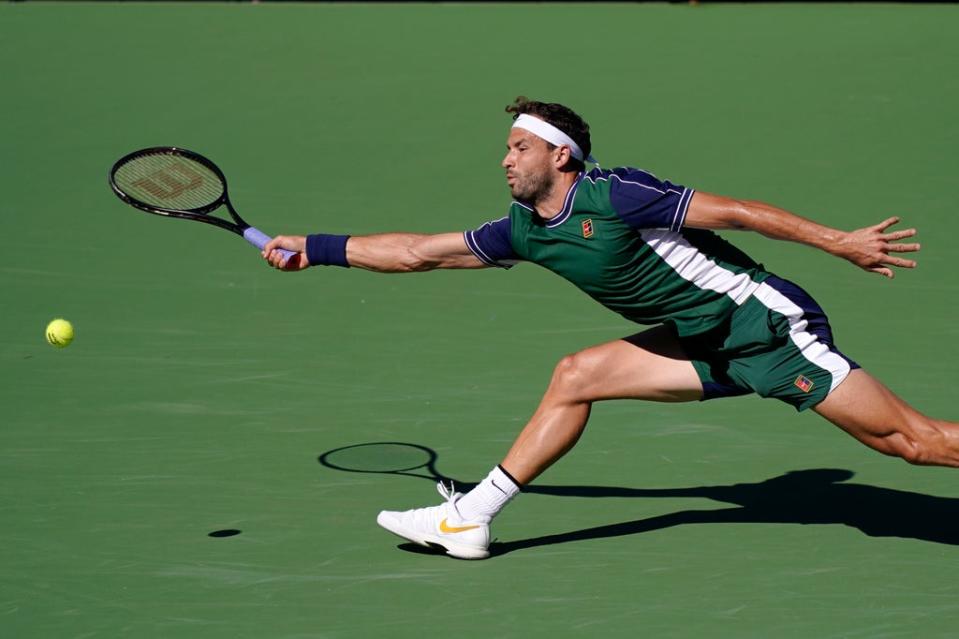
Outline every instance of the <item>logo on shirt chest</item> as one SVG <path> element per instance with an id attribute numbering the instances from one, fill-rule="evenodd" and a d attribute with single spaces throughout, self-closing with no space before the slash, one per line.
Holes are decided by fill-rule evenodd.
<path id="1" fill-rule="evenodd" d="M 588 239 L 593 236 L 594 232 L 593 223 L 591 219 L 587 219 L 582 222 L 582 231 L 583 237 Z"/>

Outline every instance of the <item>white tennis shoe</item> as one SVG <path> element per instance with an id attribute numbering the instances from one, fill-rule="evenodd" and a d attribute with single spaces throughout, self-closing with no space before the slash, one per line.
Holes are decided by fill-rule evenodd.
<path id="1" fill-rule="evenodd" d="M 483 559 L 489 556 L 490 531 L 488 522 L 466 521 L 459 514 L 456 503 L 463 495 L 454 491 L 452 482 L 448 490 L 440 481 L 436 488 L 447 501 L 441 505 L 404 511 L 380 511 L 376 522 L 382 527 L 398 536 L 420 545 L 444 550 L 448 555 L 462 559 Z"/>

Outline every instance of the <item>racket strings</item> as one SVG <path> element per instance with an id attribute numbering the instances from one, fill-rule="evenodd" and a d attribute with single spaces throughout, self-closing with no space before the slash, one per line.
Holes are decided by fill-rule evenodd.
<path id="1" fill-rule="evenodd" d="M 220 176 L 203 164 L 187 157 L 166 153 L 153 153 L 134 157 L 117 168 L 114 175 L 115 184 L 126 194 L 150 206 L 185 211 L 202 209 L 219 201 L 225 191 L 225 185 Z"/>

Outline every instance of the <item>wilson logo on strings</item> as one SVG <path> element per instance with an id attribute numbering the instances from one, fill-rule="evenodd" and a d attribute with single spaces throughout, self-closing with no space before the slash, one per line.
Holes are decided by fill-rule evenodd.
<path id="1" fill-rule="evenodd" d="M 172 199 L 186 191 L 195 189 L 203 183 L 203 176 L 182 163 L 176 162 L 166 169 L 157 172 L 148 177 L 137 180 L 133 184 L 154 196 L 161 199 Z M 180 175 L 173 175 L 174 171 Z"/>

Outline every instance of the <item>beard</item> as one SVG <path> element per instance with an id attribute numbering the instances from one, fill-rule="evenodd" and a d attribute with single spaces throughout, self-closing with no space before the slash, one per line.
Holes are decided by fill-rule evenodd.
<path id="1" fill-rule="evenodd" d="M 547 172 L 540 174 L 528 174 L 521 176 L 514 174 L 514 182 L 511 188 L 511 193 L 512 197 L 518 200 L 530 203 L 534 205 L 541 200 L 546 198 L 552 191 L 555 182 L 553 176 Z"/>

